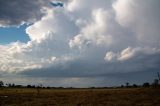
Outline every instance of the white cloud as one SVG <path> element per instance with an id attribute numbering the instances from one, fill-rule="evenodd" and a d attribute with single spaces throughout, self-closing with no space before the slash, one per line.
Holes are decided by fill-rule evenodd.
<path id="1" fill-rule="evenodd" d="M 107 52 L 105 57 L 103 58 L 107 61 L 111 61 L 115 60 L 116 57 L 117 59 L 117 54 L 114 53 L 110 51 L 111 52 Z"/>
<path id="2" fill-rule="evenodd" d="M 117 0 L 113 5 L 113 7 L 116 12 L 116 19 L 120 24 L 124 26 L 128 26 L 128 24 L 134 24 L 134 21 L 133 23 L 136 13 L 137 12 L 131 10 L 135 10 L 136 6 L 135 2 L 133 1 L 135 0 Z"/>
<path id="3" fill-rule="evenodd" d="M 111 52 L 107 52 L 105 57 L 103 58 L 107 61 L 116 61 L 114 60 L 119 61 L 124 61 L 128 60 L 132 58 L 136 58 L 143 55 L 153 55 L 158 53 L 159 54 L 160 53 L 160 49 L 145 47 L 142 48 L 142 47 L 133 48 L 129 47 L 125 49 L 120 52 L 116 53 L 109 51 Z"/>
<path id="4" fill-rule="evenodd" d="M 112 42 L 112 36 L 107 33 L 107 26 L 108 28 L 107 24 L 109 23 L 110 19 L 110 15 L 107 10 L 105 10 L 101 8 L 95 10 L 94 11 L 93 9 L 91 17 L 91 21 L 90 21 L 84 26 L 80 29 L 80 34 L 76 35 L 71 41 L 70 39 L 70 44 L 69 42 L 71 48 L 78 46 L 76 47 L 81 48 L 84 46 L 85 48 L 85 46 L 93 43 L 93 44 L 98 45 L 110 45 Z"/>
<path id="5" fill-rule="evenodd" d="M 54 21 L 51 20 L 54 20 L 54 11 L 51 9 L 47 9 L 46 7 L 46 16 L 42 17 L 42 19 L 36 22 L 32 25 L 27 28 L 26 31 L 26 32 L 32 41 L 35 40 L 39 42 L 40 42 L 41 39 L 45 39 L 43 38 L 48 35 L 46 33 L 48 32 L 49 34 L 50 31 L 55 32 L 53 27 Z M 42 30 L 39 30 L 40 29 Z"/>
<path id="6" fill-rule="evenodd" d="M 39 20 L 35 22 L 26 29 L 26 33 L 27 33 L 31 40 L 26 43 L 17 42 L 6 45 L 0 45 L 1 58 L 0 63 L 0 71 L 12 73 L 15 72 L 19 73 L 20 72 L 29 72 L 31 76 L 38 75 L 45 76 L 66 76 L 71 77 L 76 76 L 80 77 L 93 75 L 94 76 L 99 75 L 104 75 L 108 73 L 143 71 L 152 68 L 157 69 L 157 64 L 159 64 L 159 52 L 160 46 L 159 42 L 160 38 L 159 33 L 159 15 L 157 11 L 155 15 L 152 10 L 159 10 L 156 8 L 152 8 L 156 3 L 152 4 L 149 0 L 141 2 L 137 0 L 107 0 L 109 1 L 103 0 L 98 1 L 96 0 L 72 0 L 65 4 L 64 8 L 59 8 L 45 7 L 44 9 L 45 15 Z M 155 0 L 154 2 L 159 2 Z M 36 72 L 36 75 L 33 73 Z"/>
<path id="7" fill-rule="evenodd" d="M 135 53 L 135 50 L 129 47 L 125 49 L 120 53 L 120 55 L 118 59 L 119 60 L 123 61 L 124 60 L 128 60 L 128 59 L 133 57 Z"/>
<path id="8" fill-rule="evenodd" d="M 140 0 L 118 0 L 114 2 L 113 7 L 116 14 L 116 18 L 115 18 L 119 24 L 127 28 L 127 27 L 132 31 L 134 32 L 136 37 L 138 40 L 138 42 L 143 44 L 144 45 L 149 45 L 155 47 L 159 47 L 160 45 L 159 38 L 160 40 L 159 31 L 160 24 L 159 20 L 160 18 L 159 7 L 160 1 L 158 0 L 144 0 L 146 1 Z"/>

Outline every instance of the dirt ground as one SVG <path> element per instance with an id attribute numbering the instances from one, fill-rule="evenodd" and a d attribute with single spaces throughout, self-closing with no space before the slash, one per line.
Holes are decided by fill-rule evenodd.
<path id="1" fill-rule="evenodd" d="M 146 88 L 142 88 L 114 89 L 38 89 L 20 88 L 0 88 L 0 106 L 160 106 L 160 89 Z"/>

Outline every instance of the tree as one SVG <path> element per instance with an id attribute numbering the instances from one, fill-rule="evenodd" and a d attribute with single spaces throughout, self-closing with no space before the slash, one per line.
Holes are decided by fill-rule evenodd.
<path id="1" fill-rule="evenodd" d="M 157 79 L 155 79 L 153 85 L 155 88 L 159 85 L 158 84 L 159 80 Z"/>
<path id="2" fill-rule="evenodd" d="M 17 86 L 13 83 L 14 84 L 9 83 L 7 84 L 6 85 L 6 86 L 10 87 L 14 87 Z"/>
<path id="3" fill-rule="evenodd" d="M 143 83 L 143 87 L 150 87 L 150 85 L 147 81 L 146 83 Z"/>
<path id="4" fill-rule="evenodd" d="M 0 81 L 0 87 L 3 87 L 4 84 L 3 81 Z"/>
<path id="5" fill-rule="evenodd" d="M 129 82 L 127 82 L 126 85 L 126 87 L 129 87 Z"/>
<path id="6" fill-rule="evenodd" d="M 133 87 L 135 88 L 139 87 L 135 84 L 133 84 Z"/>
<path id="7" fill-rule="evenodd" d="M 122 88 L 125 86 L 123 85 L 119 86 Z"/>
<path id="8" fill-rule="evenodd" d="M 31 85 L 27 85 L 27 88 L 32 88 L 32 86 Z"/>
<path id="9" fill-rule="evenodd" d="M 13 82 L 12 87 L 15 87 L 15 84 Z"/>
<path id="10" fill-rule="evenodd" d="M 158 79 L 160 82 L 160 76 L 159 72 L 157 72 Z"/>

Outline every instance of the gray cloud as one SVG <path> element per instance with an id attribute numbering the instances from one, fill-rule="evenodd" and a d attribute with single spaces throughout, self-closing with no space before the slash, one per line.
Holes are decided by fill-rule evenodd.
<path id="1" fill-rule="evenodd" d="M 44 85 L 45 86 L 50 86 L 61 87 L 59 86 L 68 87 L 88 87 L 99 86 L 97 87 L 103 86 L 101 87 L 108 86 L 117 86 L 123 84 L 124 86 L 126 82 L 129 82 L 131 84 L 143 84 L 144 82 L 148 82 L 153 83 L 153 79 L 156 78 L 156 74 L 154 74 L 158 71 L 152 70 L 153 71 L 147 70 L 145 71 L 138 72 L 124 73 L 123 74 L 121 73 L 109 74 L 101 76 L 97 76 L 91 77 L 93 76 L 85 77 L 34 77 L 30 76 L 16 75 L 2 75 L 0 79 L 0 80 L 4 81 L 8 83 L 22 84 L 23 85 L 32 84 L 36 85 L 40 83 Z"/>
<path id="2" fill-rule="evenodd" d="M 144 1 L 134 0 L 108 0 L 106 3 L 106 0 L 72 0 L 64 4 L 64 8 L 47 8 L 42 18 L 36 21 L 26 29 L 26 32 L 32 41 L 26 43 L 16 42 L 6 45 L 0 45 L 0 64 L 0 73 L 15 73 L 18 75 L 39 78 L 59 78 L 62 80 L 56 83 L 64 84 L 63 80 L 68 79 L 65 84 L 74 82 L 73 85 L 77 86 L 76 83 L 83 84 L 84 80 L 88 80 L 88 85 L 96 84 L 101 81 L 103 86 L 108 77 L 112 79 L 111 76 L 120 79 L 124 76 L 128 79 L 127 75 L 131 75 L 131 73 L 141 73 L 145 75 L 145 73 L 154 73 L 159 70 L 160 58 L 160 47 L 159 43 L 160 38 L 159 34 L 160 32 L 158 28 L 160 26 L 158 10 L 158 1 L 148 0 Z M 39 4 L 33 13 L 42 7 Z M 89 81 L 96 81 L 90 84 Z M 142 75 L 144 81 L 146 77 Z M 85 2 L 92 2 L 92 6 L 91 4 Z M 150 78 L 146 80 L 151 80 L 151 76 Z M 33 1 L 33 5 L 35 5 Z"/>
<path id="3" fill-rule="evenodd" d="M 0 26 L 6 26 L 15 25 L 19 25 L 25 23 L 30 23 L 40 19 L 43 15 L 42 11 L 41 10 L 43 6 L 45 6 L 49 5 L 49 0 L 0 0 Z"/>
<path id="4" fill-rule="evenodd" d="M 35 77 L 59 77 L 74 78 L 79 77 L 77 78 L 86 77 L 102 77 L 114 74 L 122 74 L 138 72 L 153 71 L 159 71 L 160 57 L 160 52 L 153 53 L 151 54 L 147 54 L 142 52 L 139 52 L 134 55 L 135 56 L 127 60 L 122 61 L 106 62 L 106 63 L 102 61 L 100 63 L 100 60 L 95 61 L 84 59 L 79 59 L 69 62 L 62 64 L 58 64 L 58 65 L 45 68 L 30 70 L 24 71 L 19 74 Z"/>

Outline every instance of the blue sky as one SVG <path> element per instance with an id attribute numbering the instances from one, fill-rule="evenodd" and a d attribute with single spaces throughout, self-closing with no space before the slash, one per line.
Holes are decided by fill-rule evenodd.
<path id="1" fill-rule="evenodd" d="M 21 42 L 25 42 L 25 44 L 28 40 L 29 42 L 29 35 L 28 37 L 25 31 L 25 30 L 27 26 L 25 25 L 23 25 L 19 27 L 14 27 L 2 28 L 4 27 L 0 28 L 0 44 L 7 44 L 13 42 L 20 41 Z"/>

